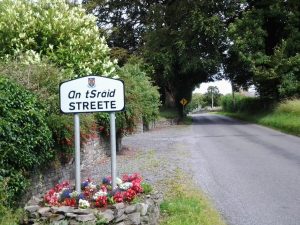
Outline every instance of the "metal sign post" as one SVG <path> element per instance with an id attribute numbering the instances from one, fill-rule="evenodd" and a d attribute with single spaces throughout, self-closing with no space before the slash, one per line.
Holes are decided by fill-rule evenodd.
<path id="1" fill-rule="evenodd" d="M 115 113 L 113 112 L 111 113 L 110 114 L 110 135 L 111 153 L 111 168 L 112 184 L 112 188 L 115 189 L 116 187 L 116 137 L 115 120 Z"/>
<path id="2" fill-rule="evenodd" d="M 125 93 L 124 82 L 120 80 L 97 76 L 87 76 L 64 82 L 60 84 L 60 108 L 63 113 L 70 114 L 74 114 L 75 151 L 75 187 L 77 192 L 81 192 L 80 162 L 80 126 L 79 113 L 106 112 L 110 112 L 110 131 L 111 153 L 111 165 L 112 187 L 116 189 L 116 137 L 115 116 L 115 112 L 124 110 L 125 106 Z"/>
<path id="3" fill-rule="evenodd" d="M 74 115 L 74 122 L 75 140 L 75 189 L 79 194 L 81 191 L 81 186 L 80 181 L 81 183 L 80 170 L 80 120 L 79 115 L 80 114 L 76 113 Z"/>

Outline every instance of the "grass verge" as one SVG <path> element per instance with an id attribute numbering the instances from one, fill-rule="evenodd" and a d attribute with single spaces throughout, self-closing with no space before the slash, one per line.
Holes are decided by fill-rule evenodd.
<path id="1" fill-rule="evenodd" d="M 181 171 L 177 170 L 173 178 L 166 181 L 166 184 L 168 187 L 169 192 L 165 194 L 165 199 L 161 206 L 162 218 L 160 222 L 161 225 L 225 225 L 225 223 L 221 217 L 218 213 L 213 207 L 205 195 L 198 189 L 194 185 L 189 177 Z"/>
<path id="2" fill-rule="evenodd" d="M 242 120 L 248 121 L 266 126 L 279 130 L 283 132 L 298 136 L 300 136 L 300 100 L 291 100 L 293 101 L 288 101 L 280 103 L 273 111 L 264 112 L 255 114 L 256 113 L 240 113 L 218 112 L 220 114 L 228 116 Z"/>

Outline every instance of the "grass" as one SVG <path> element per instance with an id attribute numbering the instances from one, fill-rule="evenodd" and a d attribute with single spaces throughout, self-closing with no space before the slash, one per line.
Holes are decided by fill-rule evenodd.
<path id="1" fill-rule="evenodd" d="M 161 205 L 162 218 L 159 225 L 221 225 L 225 225 L 225 223 L 222 219 L 218 213 L 213 207 L 206 196 L 198 189 L 194 185 L 191 178 L 187 175 L 182 172 L 183 171 L 178 170 L 173 178 L 166 181 L 168 188 L 169 192 L 166 194 L 164 202 Z"/>
<path id="2" fill-rule="evenodd" d="M 22 216 L 23 218 L 24 213 L 22 209 L 13 209 L 6 207 L 5 207 L 2 205 L 0 205 L 0 225 L 18 225 L 20 223 Z"/>
<path id="3" fill-rule="evenodd" d="M 173 119 L 179 118 L 181 116 L 177 113 L 179 112 L 174 108 L 161 108 L 160 110 L 160 114 L 159 116 L 160 118 Z"/>
<path id="4" fill-rule="evenodd" d="M 273 111 L 264 112 L 256 114 L 251 113 L 235 113 L 221 112 L 221 114 L 233 117 L 235 118 L 252 122 L 273 128 L 281 131 L 287 133 L 295 135 L 300 137 L 300 100 L 288 100 L 277 105 Z"/>
<path id="5" fill-rule="evenodd" d="M 8 205 L 7 205 L 9 197 L 8 194 L 7 190 L 8 186 L 7 185 L 8 179 L 2 179 L 4 180 L 0 180 L 0 225 L 15 225 L 19 224 L 20 221 L 23 216 L 24 212 L 21 208 L 17 209 L 13 208 Z"/>

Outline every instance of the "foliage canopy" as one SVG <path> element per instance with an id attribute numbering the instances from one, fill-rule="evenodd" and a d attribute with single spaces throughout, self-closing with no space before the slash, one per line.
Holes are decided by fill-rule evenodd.
<path id="1" fill-rule="evenodd" d="M 72 7 L 63 0 L 48 0 L 34 1 L 20 0 L 16 1 L 12 0 L 2 0 L 0 3 L 0 58 L 3 60 L 7 58 L 21 58 L 27 63 L 41 62 L 41 58 L 46 57 L 58 66 L 67 69 L 74 76 L 88 75 L 92 73 L 104 75 L 110 75 L 115 69 L 114 65 L 109 58 L 109 49 L 103 37 L 100 37 L 99 30 L 96 24 L 96 18 L 92 15 L 87 15 L 82 7 Z"/>

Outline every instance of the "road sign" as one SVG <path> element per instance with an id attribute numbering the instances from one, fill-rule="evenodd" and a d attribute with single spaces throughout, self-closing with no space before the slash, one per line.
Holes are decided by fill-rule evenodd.
<path id="1" fill-rule="evenodd" d="M 63 113 L 76 113 L 99 112 L 111 112 L 122 111 L 125 106 L 125 102 L 124 85 L 123 81 L 104 77 L 96 76 L 86 76 L 73 80 L 65 82 L 60 85 L 60 108 Z"/>
<path id="2" fill-rule="evenodd" d="M 189 102 L 184 98 L 183 97 L 180 101 L 180 103 L 184 106 Z"/>
<path id="3" fill-rule="evenodd" d="M 115 112 L 124 110 L 125 104 L 125 90 L 123 81 L 99 76 L 87 76 L 68 81 L 60 84 L 60 108 L 63 113 L 74 113 L 74 119 L 75 153 L 75 183 L 76 191 L 80 193 L 81 189 L 80 182 L 81 182 L 80 173 L 80 124 L 79 113 L 104 112 L 110 112 L 110 132 L 111 154 L 111 163 L 112 185 L 113 189 L 117 187 L 116 184 L 116 139 L 115 116 Z"/>

